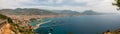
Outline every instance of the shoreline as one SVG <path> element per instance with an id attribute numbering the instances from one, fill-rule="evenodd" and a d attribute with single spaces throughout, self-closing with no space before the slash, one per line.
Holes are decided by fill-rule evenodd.
<path id="1" fill-rule="evenodd" d="M 63 15 L 59 14 L 61 15 L 5 15 L 9 17 L 13 20 L 14 24 L 15 23 L 22 27 L 25 27 L 25 29 L 30 29 L 34 30 L 41 27 L 40 25 L 43 24 L 47 23 L 52 21 L 53 20 L 48 20 L 43 22 L 39 22 L 34 26 L 32 28 L 32 25 L 30 25 L 30 19 L 33 18 L 34 18 L 38 21 L 40 20 L 38 19 L 51 18 L 58 18 L 63 17 L 70 16 L 72 15 Z"/>
<path id="2" fill-rule="evenodd" d="M 35 26 L 32 28 L 35 29 L 39 28 L 41 24 L 44 24 L 52 21 L 53 20 L 49 20 L 44 22 L 40 22 Z"/>

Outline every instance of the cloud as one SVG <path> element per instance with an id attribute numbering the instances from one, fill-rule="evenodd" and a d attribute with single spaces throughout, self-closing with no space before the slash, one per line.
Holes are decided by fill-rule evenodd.
<path id="1" fill-rule="evenodd" d="M 82 11 L 91 9 L 99 12 L 117 12 L 115 7 L 112 6 L 112 2 L 115 0 L 0 0 L 0 8 L 37 8 L 44 9 L 57 10 L 65 10 L 63 9 L 71 10 Z"/>
<path id="2" fill-rule="evenodd" d="M 13 2 L 15 1 L 10 1 L 4 0 L 0 0 L 0 5 L 1 3 L 0 7 L 9 7 L 14 5 L 17 4 Z"/>

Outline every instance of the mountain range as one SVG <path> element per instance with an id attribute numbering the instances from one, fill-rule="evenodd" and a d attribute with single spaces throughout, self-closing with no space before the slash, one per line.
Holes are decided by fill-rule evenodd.
<path id="1" fill-rule="evenodd" d="M 20 15 L 18 14 L 27 15 L 44 15 L 57 14 L 70 14 L 75 15 L 77 14 L 80 15 L 78 14 L 82 15 L 80 14 L 87 15 L 100 15 L 105 13 L 99 13 L 92 10 L 86 10 L 83 12 L 74 11 L 70 10 L 51 10 L 41 9 L 31 8 L 27 8 L 21 9 L 23 8 L 18 8 L 16 9 L 1 9 L 0 12 L 2 14 L 11 14 Z"/>

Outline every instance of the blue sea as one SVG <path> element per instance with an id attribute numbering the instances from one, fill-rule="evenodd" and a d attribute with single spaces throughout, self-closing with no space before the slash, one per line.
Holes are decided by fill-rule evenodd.
<path id="1" fill-rule="evenodd" d="M 71 34 L 69 33 L 74 34 L 97 34 L 95 33 L 101 34 L 106 31 L 109 30 L 111 30 L 112 31 L 117 29 L 120 28 L 120 15 L 85 15 L 81 16 L 68 16 L 64 17 L 52 18 L 46 19 L 46 21 L 51 20 L 53 21 L 40 25 L 40 27 L 34 31 L 39 34 L 50 34 L 48 33 L 55 34 Z M 52 30 L 53 31 L 50 30 L 51 28 Z"/>

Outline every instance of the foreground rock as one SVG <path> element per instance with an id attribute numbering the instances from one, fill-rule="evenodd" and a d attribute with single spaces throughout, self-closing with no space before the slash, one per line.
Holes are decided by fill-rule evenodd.
<path id="1" fill-rule="evenodd" d="M 10 18 L 1 14 L 0 14 L 0 19 L 1 21 L 0 21 L 0 34 L 35 34 L 32 28 L 29 27 L 30 25 L 29 26 L 25 26 L 23 25 L 23 26 L 20 26 L 20 24 L 19 23 L 13 22 L 13 20 Z M 22 24 L 23 22 L 21 22 Z M 24 26 L 24 27 L 23 27 Z"/>
<path id="2" fill-rule="evenodd" d="M 103 33 L 104 34 L 120 34 L 120 29 L 116 29 L 118 30 L 111 31 L 109 30 Z"/>

